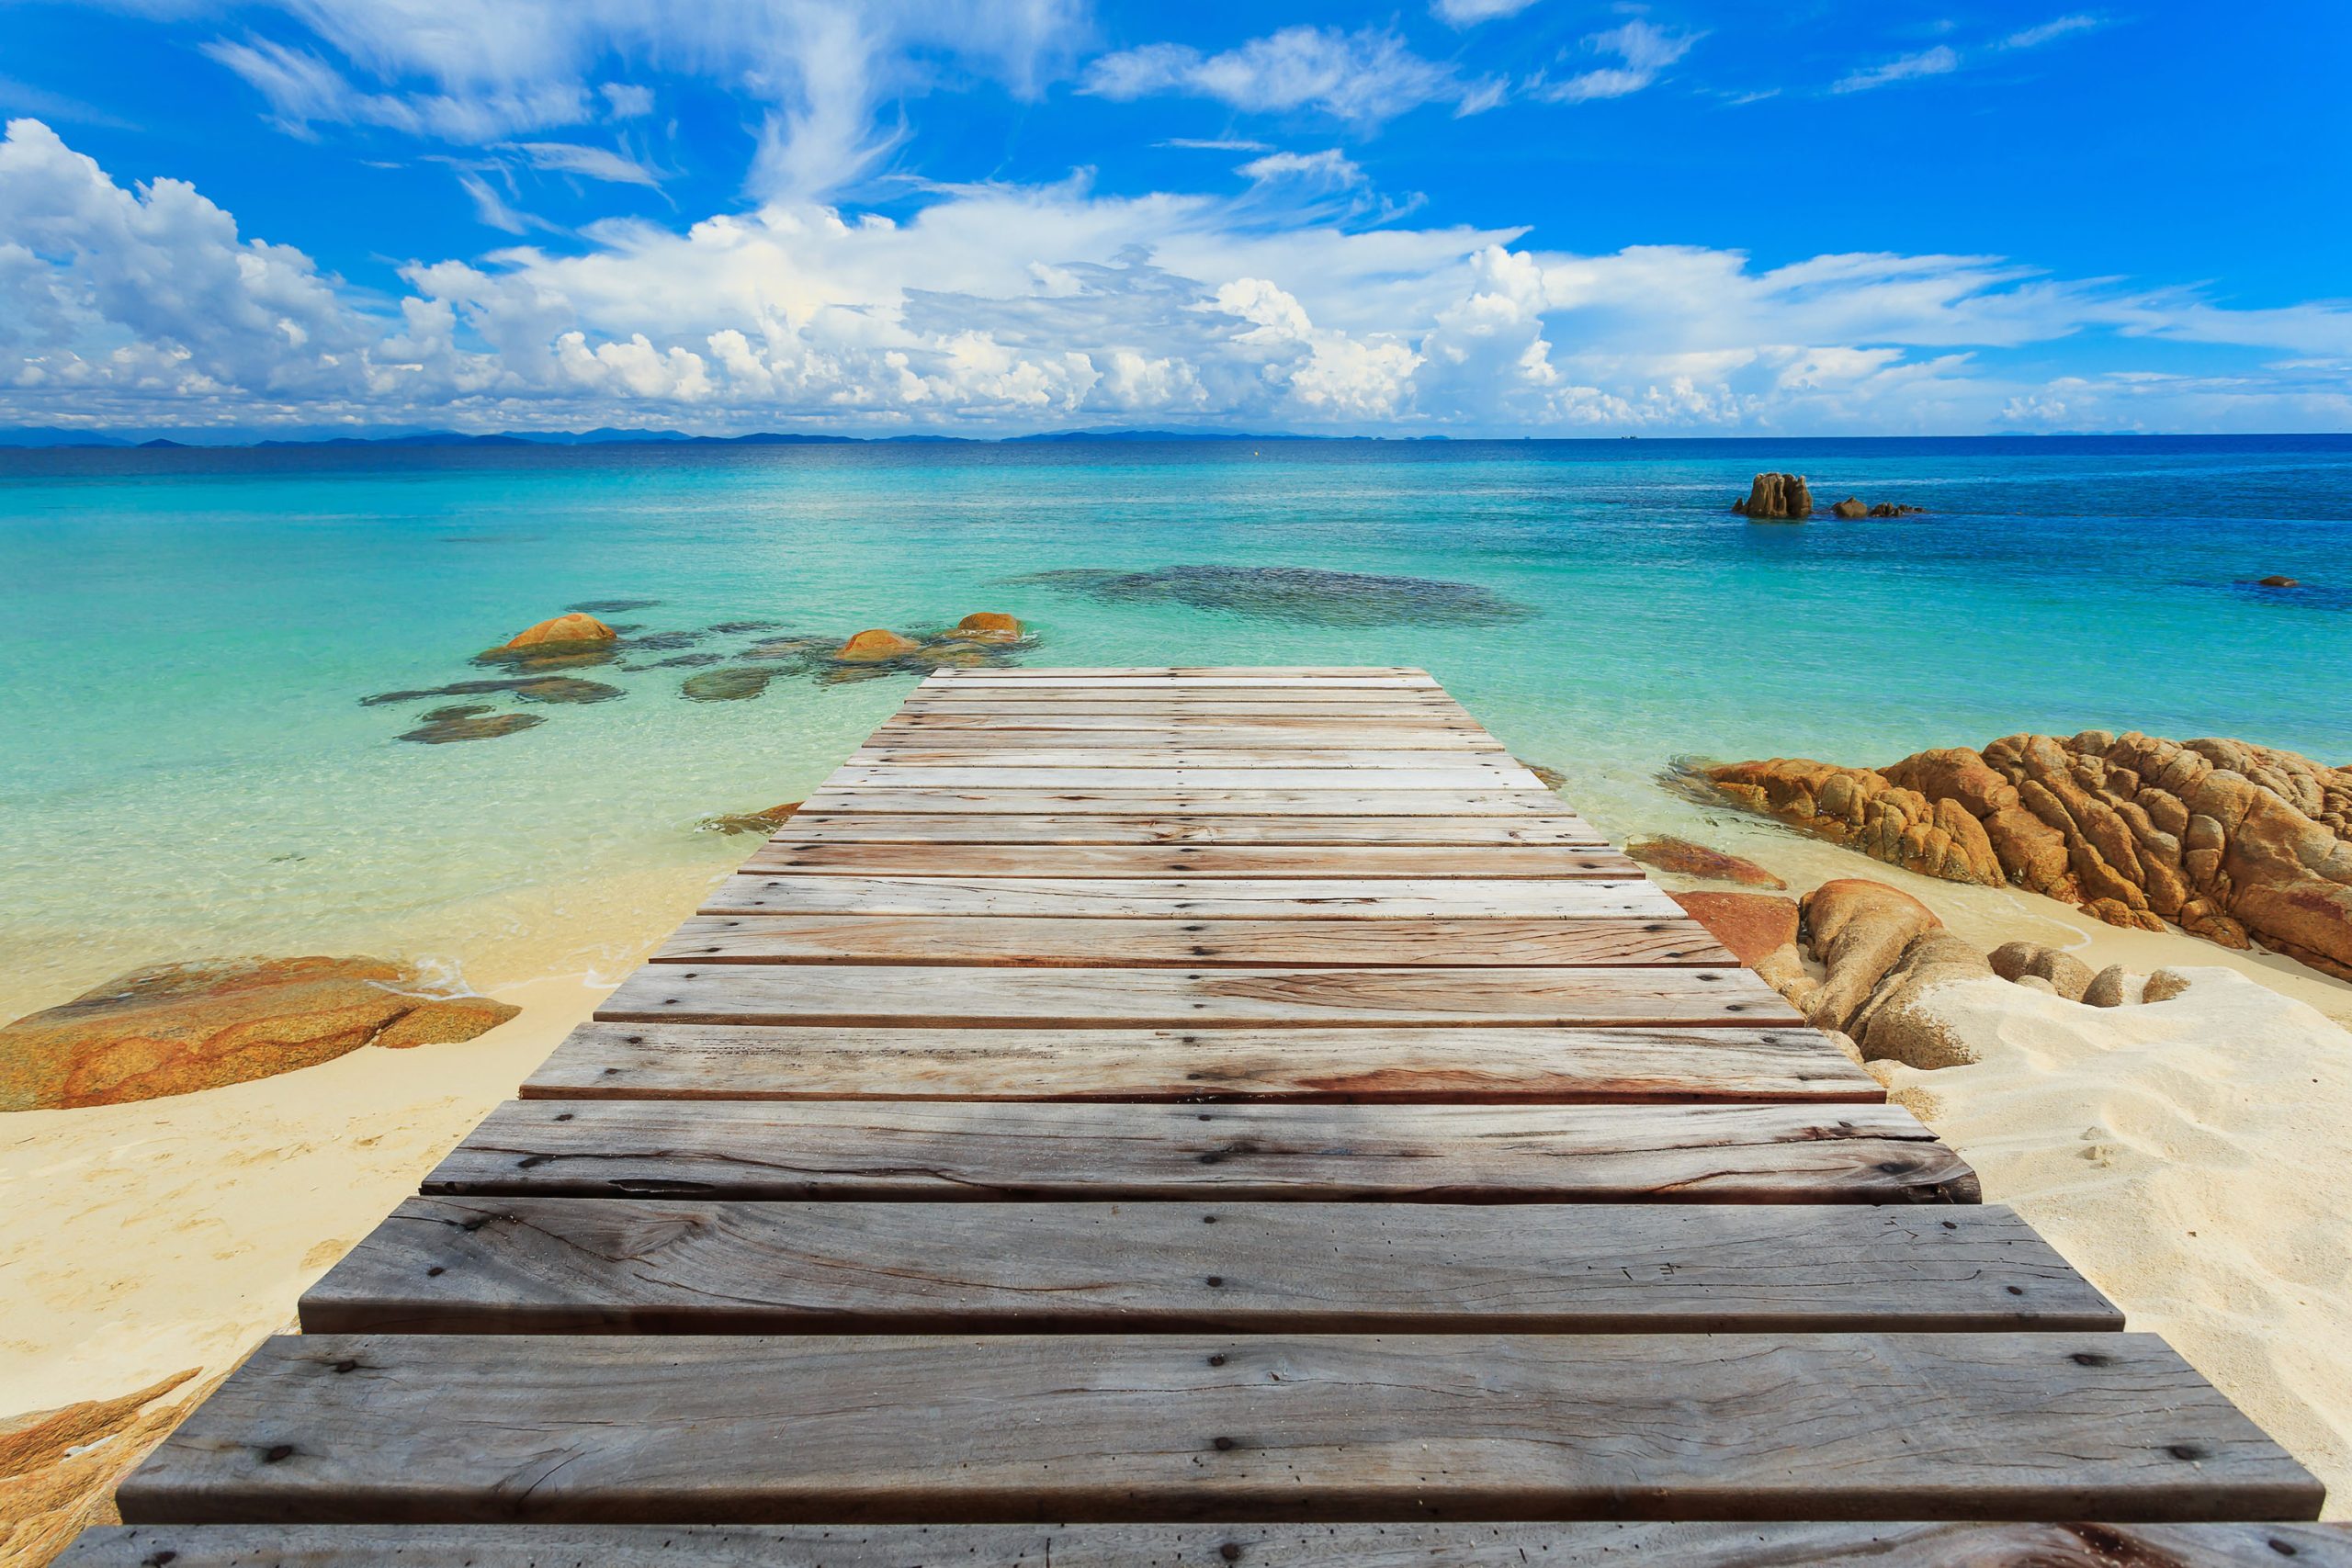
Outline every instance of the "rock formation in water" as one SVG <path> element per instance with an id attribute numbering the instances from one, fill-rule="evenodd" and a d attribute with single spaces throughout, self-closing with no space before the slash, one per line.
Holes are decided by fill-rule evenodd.
<path id="1" fill-rule="evenodd" d="M 2290 576 L 2279 574 L 2272 574 L 2257 580 L 2257 585 L 2265 588 L 2282 589 L 2293 588 L 2301 586 L 2300 581 Z"/>
<path id="2" fill-rule="evenodd" d="M 1927 509 L 1911 505 L 1879 502 L 1868 509 L 1866 515 L 1871 518 L 1891 518 L 1912 515 L 1923 514 Z"/>
<path id="3" fill-rule="evenodd" d="M 613 627 L 585 613 L 571 612 L 534 625 L 508 640 L 503 647 L 511 649 L 565 647 L 605 643 L 616 640 L 617 634 Z"/>
<path id="4" fill-rule="evenodd" d="M 436 995 L 412 968 L 370 958 L 305 957 L 163 965 L 122 975 L 73 1000 L 0 1027 L 0 1111 L 71 1108 L 119 1103 L 207 1089 L 314 1066 L 369 1044 L 398 1048 L 469 1040 L 518 1014 L 519 1009 L 484 997 Z"/>
<path id="5" fill-rule="evenodd" d="M 1018 618 L 1011 615 L 998 612 L 976 612 L 963 617 L 957 624 L 952 635 L 965 640 L 982 642 L 1012 642 L 1021 639 L 1023 628 Z"/>
<path id="6" fill-rule="evenodd" d="M 750 833 L 766 837 L 771 835 L 800 809 L 802 803 L 796 801 L 775 806 L 762 811 L 715 815 L 703 818 L 697 826 L 703 830 L 718 832 L 731 836 Z"/>
<path id="7" fill-rule="evenodd" d="M 435 745 L 498 738 L 538 726 L 546 721 L 542 716 L 514 713 L 495 715 L 444 709 L 435 711 L 446 716 L 435 717 L 428 715 L 424 723 L 396 737 L 401 741 Z"/>
<path id="8" fill-rule="evenodd" d="M 2014 735 L 1976 750 L 1960 747 L 1922 752 L 1883 769 L 1849 768 L 1802 759 L 1774 759 L 1705 769 L 1701 777 L 1732 802 L 1922 874 L 1989 886 L 2013 884 L 2080 907 L 2109 923 L 2161 931 L 2167 921 L 2225 946 L 2243 949 L 2256 942 L 2329 973 L 2352 978 L 2352 773 L 2280 750 L 2224 739 L 2172 740 L 2088 730 L 2070 738 Z"/>
<path id="9" fill-rule="evenodd" d="M 1869 509 L 1859 499 L 1850 496 L 1833 504 L 1832 514 L 1840 519 L 1851 520 L 1865 518 L 1869 513 Z"/>
<path id="10" fill-rule="evenodd" d="M 1749 496 L 1743 502 L 1734 502 L 1734 511 L 1753 520 L 1802 520 L 1810 516 L 1814 507 L 1807 481 L 1804 476 L 1782 473 L 1759 473 L 1754 477 Z"/>
<path id="11" fill-rule="evenodd" d="M 1709 880 L 1726 882 L 1749 887 L 1785 888 L 1785 881 L 1753 861 L 1674 836 L 1661 835 L 1633 840 L 1626 844 L 1626 853 L 1633 859 L 1668 872 Z"/>
<path id="12" fill-rule="evenodd" d="M 875 661 L 902 658 L 919 651 L 922 645 L 895 632 L 882 628 L 872 628 L 856 633 L 845 641 L 832 655 L 837 660 L 854 662 Z"/>

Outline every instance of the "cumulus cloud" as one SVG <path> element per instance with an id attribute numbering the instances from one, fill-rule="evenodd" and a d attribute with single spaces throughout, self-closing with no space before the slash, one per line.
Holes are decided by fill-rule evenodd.
<path id="1" fill-rule="evenodd" d="M 0 423 L 162 425 L 429 423 L 477 429 L 593 424 L 993 433 L 1156 419 L 1346 432 L 1973 430 L 1999 427 L 2302 428 L 2352 424 L 2340 367 L 2352 357 L 2352 308 L 2325 304 L 2233 311 L 2195 294 L 2057 279 L 1995 256 L 1850 254 L 1760 269 L 1737 251 L 1657 245 L 1591 256 L 1520 248 L 1516 231 L 1266 222 L 1252 196 L 1100 197 L 1081 183 L 943 190 L 902 221 L 789 201 L 674 227 L 608 220 L 563 254 L 519 243 L 480 261 L 420 259 L 401 267 L 396 299 L 348 290 L 297 250 L 241 234 L 234 218 L 181 180 L 125 187 L 38 120 L 17 120 L 0 151 Z M 2022 349 L 2089 332 L 2142 358 L 2136 372 L 2056 384 L 2001 368 Z M 2213 344 L 2278 358 L 2219 374 Z M 2193 378 L 2163 356 L 2173 344 L 2199 344 Z M 1280 154 L 1344 178 L 1344 157 Z"/>
<path id="2" fill-rule="evenodd" d="M 1959 69 L 1961 57 L 1951 46 L 1939 45 L 1873 66 L 1857 70 L 1836 81 L 1830 90 L 1840 94 L 1869 90 L 1912 79 L 1950 73 Z"/>
<path id="3" fill-rule="evenodd" d="M 1626 96 L 1654 85 L 1660 73 L 1687 55 L 1701 35 L 1670 31 L 1637 17 L 1617 28 L 1589 36 L 1582 41 L 1586 51 L 1615 54 L 1622 63 L 1582 72 L 1556 84 L 1541 80 L 1530 85 L 1531 96 L 1555 102 L 1577 102 Z"/>
<path id="4" fill-rule="evenodd" d="M 1081 91 L 1119 101 L 1170 94 L 1208 97 L 1252 113 L 1312 109 L 1363 125 L 1377 125 L 1427 103 L 1462 100 L 1466 88 L 1451 68 L 1420 57 L 1393 30 L 1366 28 L 1351 33 L 1334 28 L 1298 26 L 1284 28 L 1219 53 L 1205 54 L 1186 45 L 1158 43 L 1100 57 L 1088 67 Z"/>

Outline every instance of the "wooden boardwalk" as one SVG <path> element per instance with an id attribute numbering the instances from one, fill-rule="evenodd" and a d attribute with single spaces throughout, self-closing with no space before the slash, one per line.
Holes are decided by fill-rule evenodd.
<path id="1" fill-rule="evenodd" d="M 674 1562 L 746 1564 L 1600 1563 L 2145 1564 L 2352 1562 L 2313 1480 L 2157 1338 L 2124 1332 L 2120 1314 L 2007 1209 L 1983 1204 L 1971 1169 L 1583 822 L 1418 669 L 953 671 L 933 675 L 744 867 L 301 1303 L 302 1335 L 271 1339 L 119 1489 L 126 1527 L 86 1534 L 66 1559 L 77 1568 Z"/>

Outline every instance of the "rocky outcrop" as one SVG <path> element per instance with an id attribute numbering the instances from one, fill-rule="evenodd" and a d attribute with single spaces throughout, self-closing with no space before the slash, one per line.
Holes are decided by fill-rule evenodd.
<path id="1" fill-rule="evenodd" d="M 469 1040 L 518 1014 L 518 1009 L 485 997 L 436 995 L 412 968 L 370 958 L 305 957 L 164 965 L 125 974 L 73 1000 L 0 1027 L 0 1111 L 70 1108 L 127 1102 L 210 1089 L 314 1066 L 369 1044 L 398 1048 Z"/>
<path id="2" fill-rule="evenodd" d="M 1895 888 L 1867 879 L 1838 879 L 1822 885 L 1801 901 L 1802 919 L 1815 956 L 1826 966 L 1826 976 L 1816 990 L 1791 998 L 1819 1027 L 1848 1031 L 1869 1003 L 1882 980 L 1896 967 L 1914 941 L 1942 927 L 1940 920 L 1926 905 Z"/>
<path id="3" fill-rule="evenodd" d="M 191 1368 L 128 1394 L 0 1419 L 0 1564 L 46 1564 L 85 1527 L 119 1521 L 109 1501 L 114 1484 L 195 1405 L 193 1393 L 166 1404 L 164 1400 L 199 1374 Z"/>
<path id="4" fill-rule="evenodd" d="M 2280 574 L 2272 574 L 2257 580 L 2257 585 L 2265 588 L 2284 589 L 2301 586 L 2300 581 L 2290 576 Z"/>
<path id="5" fill-rule="evenodd" d="M 902 658 L 919 652 L 922 644 L 885 628 L 872 628 L 854 635 L 834 652 L 835 660 L 853 662 L 877 661 Z"/>
<path id="6" fill-rule="evenodd" d="M 1854 520 L 1865 518 L 1869 513 L 1869 509 L 1858 499 L 1850 496 L 1834 504 L 1832 508 L 1833 515 L 1840 519 Z"/>
<path id="7" fill-rule="evenodd" d="M 1664 871 L 1707 880 L 1725 882 L 1746 886 L 1779 889 L 1786 887 L 1784 880 L 1753 861 L 1674 836 L 1661 835 L 1633 840 L 1625 845 L 1629 857 Z"/>
<path id="8" fill-rule="evenodd" d="M 534 625 L 508 640 L 503 647 L 511 649 L 594 645 L 615 641 L 618 636 L 614 628 L 588 614 L 573 611 Z"/>
<path id="9" fill-rule="evenodd" d="M 1923 514 L 1927 509 L 1912 505 L 1888 502 L 1881 502 L 1871 505 L 1866 514 L 1869 518 L 1881 519 Z"/>
<path id="10" fill-rule="evenodd" d="M 1782 473 L 1758 473 L 1753 479 L 1749 497 L 1734 503 L 1734 511 L 1753 520 L 1802 520 L 1812 515 L 1813 502 L 1807 481 L 1804 476 Z"/>
<path id="11" fill-rule="evenodd" d="M 1019 640 L 1023 635 L 1022 623 L 1012 615 L 995 612 L 976 612 L 963 617 L 956 625 L 953 635 L 965 640 L 992 642 L 1010 642 Z"/>
<path id="12" fill-rule="evenodd" d="M 2166 921 L 2233 949 L 2259 942 L 2329 973 L 2352 978 L 2352 773 L 2285 751 L 2224 739 L 2172 740 L 2088 730 L 2070 738 L 2018 734 L 1976 750 L 1958 748 L 1922 752 L 1882 769 L 1848 768 L 1804 759 L 1777 759 L 1705 769 L 1704 781 L 1733 802 L 1924 875 L 1988 885 L 2013 884 L 2080 907 L 2110 924 L 2161 931 Z"/>

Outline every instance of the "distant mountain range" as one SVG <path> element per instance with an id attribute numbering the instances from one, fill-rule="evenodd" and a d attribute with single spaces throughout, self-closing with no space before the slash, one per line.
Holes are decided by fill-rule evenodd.
<path id="1" fill-rule="evenodd" d="M 933 434 L 908 434 L 876 437 L 764 432 L 730 436 L 696 435 L 675 430 L 634 430 L 605 428 L 582 432 L 509 432 L 473 434 L 447 431 L 423 431 L 369 435 L 315 435 L 295 438 L 186 442 L 160 436 L 143 441 L 129 436 L 55 427 L 0 427 L 0 447 L 28 448 L 59 447 L 128 449 L 172 449 L 196 447 L 498 446 L 620 445 L 768 446 L 899 444 L 1022 444 L 1093 441 L 1175 442 L 1222 442 L 1377 439 L 1204 431 L 1111 429 L 1042 433 L 999 438 L 975 438 Z"/>

